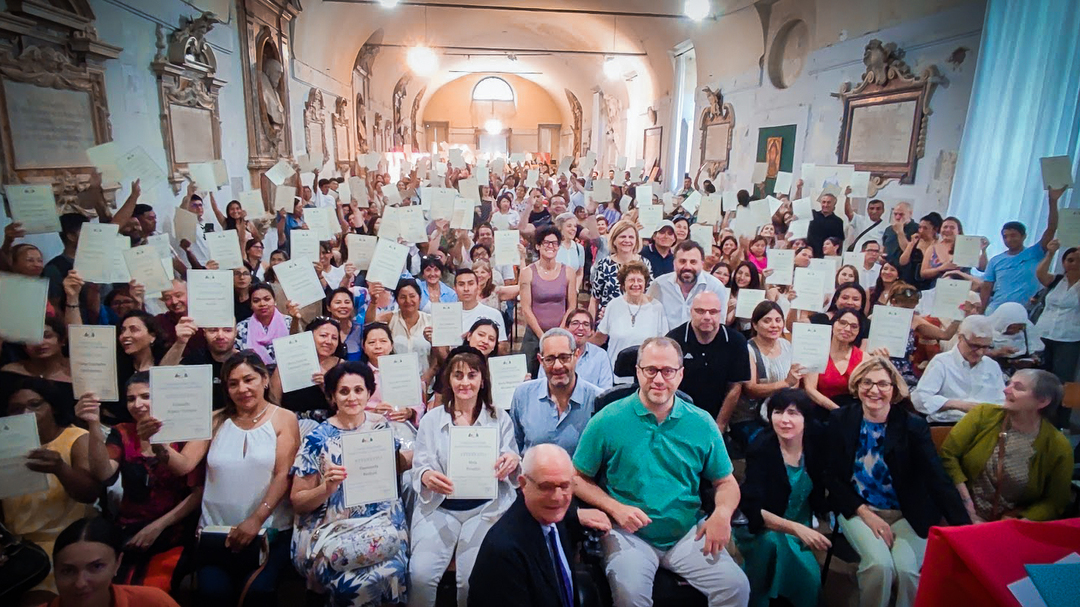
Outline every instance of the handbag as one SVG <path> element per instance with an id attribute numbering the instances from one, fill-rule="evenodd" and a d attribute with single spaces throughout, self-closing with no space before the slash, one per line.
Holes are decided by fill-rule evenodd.
<path id="1" fill-rule="evenodd" d="M 264 565 L 269 553 L 269 541 L 266 528 L 260 529 L 259 534 L 243 549 L 237 552 L 225 545 L 226 540 L 232 528 L 224 526 L 207 526 L 199 529 L 196 534 L 196 557 L 198 566 L 215 566 L 229 569 L 254 570 Z"/>
<path id="2" fill-rule="evenodd" d="M 321 564 L 336 572 L 340 573 L 368 567 L 385 561 L 395 556 L 399 552 L 403 541 L 407 542 L 406 532 L 393 524 L 388 510 L 369 517 L 344 519 L 323 525 L 316 530 L 313 536 L 314 543 L 312 553 L 316 566 Z"/>
<path id="3" fill-rule="evenodd" d="M 45 579 L 51 570 L 50 556 L 36 543 L 18 538 L 0 523 L 0 604 L 15 604 L 17 598 L 34 587 Z"/>

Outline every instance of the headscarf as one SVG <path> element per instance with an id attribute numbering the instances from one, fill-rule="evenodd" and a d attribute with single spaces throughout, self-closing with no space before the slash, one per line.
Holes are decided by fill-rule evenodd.
<path id="1" fill-rule="evenodd" d="M 1016 350 L 1009 358 L 1029 356 L 1044 349 L 1045 347 L 1040 333 L 1030 321 L 1026 310 L 1023 305 L 1015 302 L 1008 302 L 1000 305 L 989 317 L 994 329 L 993 344 L 994 348 L 1010 347 Z M 1023 324 L 1024 328 L 1011 336 L 1004 332 L 1013 324 Z"/>

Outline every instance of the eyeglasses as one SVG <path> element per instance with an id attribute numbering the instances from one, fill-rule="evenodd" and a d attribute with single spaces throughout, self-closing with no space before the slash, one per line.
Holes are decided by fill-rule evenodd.
<path id="1" fill-rule="evenodd" d="M 573 354 L 563 354 L 559 355 L 552 355 L 541 357 L 541 360 L 546 367 L 549 367 L 554 365 L 556 361 L 565 366 L 571 362 L 573 358 Z"/>
<path id="2" fill-rule="evenodd" d="M 644 367 L 640 366 L 636 367 L 649 379 L 655 378 L 658 373 L 662 375 L 663 378 L 669 380 L 673 379 L 681 367 L 664 367 L 662 368 L 651 366 Z"/>
<path id="3" fill-rule="evenodd" d="M 568 322 L 568 327 L 572 328 L 581 327 L 587 328 L 591 328 L 591 322 L 582 320 L 576 320 Z"/>
<path id="4" fill-rule="evenodd" d="M 544 483 L 538 482 L 530 475 L 525 475 L 532 483 L 536 485 L 539 490 L 544 493 L 553 493 L 557 491 L 561 491 L 565 492 L 572 490 L 572 482 L 557 483 L 543 482 Z"/>
<path id="5" fill-rule="evenodd" d="M 992 348 L 992 344 L 978 344 L 971 341 L 967 338 L 961 334 L 960 339 L 962 340 L 967 344 L 969 348 L 976 352 L 988 350 Z"/>
<path id="6" fill-rule="evenodd" d="M 554 248 L 559 246 L 559 242 L 554 240 L 546 240 L 540 243 L 540 247 L 545 247 Z"/>
<path id="7" fill-rule="evenodd" d="M 868 379 L 862 379 L 857 384 L 859 389 L 865 390 L 869 390 L 874 387 L 877 387 L 881 392 L 890 391 L 894 388 L 893 382 L 884 380 L 876 382 Z"/>

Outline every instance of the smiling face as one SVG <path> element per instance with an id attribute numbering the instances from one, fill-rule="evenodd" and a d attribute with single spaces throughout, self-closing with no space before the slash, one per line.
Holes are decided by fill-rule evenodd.
<path id="1" fill-rule="evenodd" d="M 498 334 L 496 329 L 488 325 L 481 325 L 467 335 L 467 343 L 478 350 L 486 356 L 490 355 L 494 350 L 497 343 Z"/>
<path id="2" fill-rule="evenodd" d="M 1012 229 L 1003 229 L 1001 232 L 1002 239 L 1007 249 L 1014 251 L 1024 248 L 1025 235 L 1018 230 Z"/>
<path id="3" fill-rule="evenodd" d="M 886 414 L 891 405 L 893 394 L 896 389 L 891 376 L 886 370 L 880 368 L 869 372 L 858 382 L 857 387 L 858 396 L 862 404 L 865 413 L 875 415 L 881 413 Z"/>
<path id="4" fill-rule="evenodd" d="M 784 319 L 779 311 L 772 310 L 754 324 L 754 329 L 758 335 L 770 340 L 775 340 L 781 337 L 785 328 Z"/>
<path id="5" fill-rule="evenodd" d="M 425 283 L 433 287 L 437 286 L 441 278 L 441 272 L 438 266 L 433 264 L 426 266 L 422 273 L 423 278 Z"/>
<path id="6" fill-rule="evenodd" d="M 150 388 L 149 384 L 143 383 L 134 383 L 127 386 L 126 399 L 126 406 L 133 419 L 137 422 L 147 417 L 150 412 Z"/>
<path id="7" fill-rule="evenodd" d="M 953 241 L 961 232 L 960 228 L 956 221 L 951 219 L 947 219 L 942 224 L 940 233 L 944 241 Z"/>
<path id="8" fill-rule="evenodd" d="M 624 254 L 632 254 L 637 252 L 637 237 L 636 232 L 632 229 L 623 229 L 618 235 L 614 237 L 615 250 Z"/>
<path id="9" fill-rule="evenodd" d="M 635 271 L 628 273 L 624 281 L 623 288 L 624 293 L 629 295 L 640 296 L 645 293 L 646 279 L 642 273 Z"/>
<path id="10" fill-rule="evenodd" d="M 399 308 L 403 313 L 410 314 L 417 310 L 420 305 L 421 296 L 412 286 L 408 287 L 399 288 L 396 298 Z"/>
<path id="11" fill-rule="evenodd" d="M 744 266 L 739 266 L 735 273 L 735 285 L 741 288 L 748 288 L 751 282 L 751 273 L 748 267 Z"/>
<path id="12" fill-rule="evenodd" d="M 455 401 L 468 402 L 473 401 L 478 397 L 482 384 L 482 375 L 480 370 L 473 367 L 464 361 L 459 360 L 454 362 L 449 377 L 449 383 L 454 396 Z"/>
<path id="13" fill-rule="evenodd" d="M 730 269 L 725 265 L 717 264 L 712 271 L 712 275 L 718 279 L 722 284 L 727 285 L 729 284 L 730 276 Z"/>
<path id="14" fill-rule="evenodd" d="M 136 317 L 132 317 L 124 321 L 121 326 L 118 336 L 119 343 L 124 353 L 130 356 L 147 349 L 154 343 L 155 339 L 148 329 L 142 318 Z"/>
<path id="15" fill-rule="evenodd" d="M 328 310 L 331 316 L 340 321 L 352 318 L 354 314 L 352 298 L 347 293 L 335 293 L 328 304 Z"/>
<path id="16" fill-rule="evenodd" d="M 696 249 L 678 251 L 675 256 L 674 266 L 679 282 L 686 284 L 691 284 L 696 282 L 703 267 L 703 258 L 701 252 Z"/>
<path id="17" fill-rule="evenodd" d="M 893 283 L 898 279 L 899 275 L 898 269 L 892 263 L 884 263 L 880 271 L 880 277 L 883 284 L 887 285 Z"/>
<path id="18" fill-rule="evenodd" d="M 226 213 L 227 217 L 238 220 L 240 220 L 243 214 L 241 204 L 237 201 L 231 201 L 226 208 Z"/>
<path id="19" fill-rule="evenodd" d="M 810 261 L 813 257 L 812 249 L 804 248 L 797 252 L 794 257 L 794 267 L 809 267 Z"/>
<path id="20" fill-rule="evenodd" d="M 834 339 L 843 344 L 850 344 L 854 342 L 858 336 L 860 328 L 859 319 L 854 315 L 850 313 L 843 313 L 834 321 L 832 333 Z"/>
<path id="21" fill-rule="evenodd" d="M 590 338 L 593 333 L 592 323 L 588 314 L 578 312 L 572 315 L 567 321 L 565 328 L 573 334 L 578 344 L 582 344 Z"/>
<path id="22" fill-rule="evenodd" d="M 687 239 L 689 235 L 689 224 L 686 220 L 674 221 L 674 229 L 677 243 Z"/>
<path id="23" fill-rule="evenodd" d="M 853 270 L 849 267 L 843 267 L 838 272 L 836 278 L 836 284 L 842 284 L 858 282 L 858 278 Z"/>
<path id="24" fill-rule="evenodd" d="M 566 388 L 573 384 L 575 375 L 576 355 L 571 348 L 569 340 L 564 336 L 556 336 L 545 338 L 538 356 L 547 376 L 549 388 Z"/>
<path id="25" fill-rule="evenodd" d="M 547 234 L 541 242 L 539 242 L 537 248 L 540 258 L 547 260 L 552 260 L 557 256 L 560 242 L 558 237 L 554 234 Z"/>
<path id="26" fill-rule="evenodd" d="M 232 369 L 226 379 L 226 386 L 227 394 L 238 410 L 245 412 L 256 411 L 264 401 L 264 395 L 268 385 L 268 378 L 260 373 L 257 369 L 246 363 L 241 363 Z"/>
<path id="27" fill-rule="evenodd" d="M 837 309 L 861 309 L 863 305 L 863 299 L 859 291 L 853 288 L 845 288 L 836 296 L 836 305 Z"/>
<path id="28" fill-rule="evenodd" d="M 570 504 L 573 493 L 573 484 L 574 469 L 568 457 L 564 455 L 560 457 L 539 457 L 528 476 L 523 474 L 518 477 L 524 501 L 531 515 L 543 525 L 555 524 L 563 519 Z"/>
<path id="29" fill-rule="evenodd" d="M 682 361 L 675 349 L 665 344 L 655 343 L 640 350 L 636 373 L 641 388 L 642 400 L 648 405 L 660 407 L 670 403 L 683 376 Z M 649 372 L 656 371 L 653 377 L 648 376 Z M 664 377 L 666 371 L 672 377 Z"/>
<path id="30" fill-rule="evenodd" d="M 327 323 L 319 326 L 313 332 L 314 339 L 317 353 L 320 359 L 328 358 L 336 353 L 340 343 L 340 330 L 331 323 Z"/>
<path id="31" fill-rule="evenodd" d="M 188 308 L 186 284 L 181 281 L 173 281 L 173 286 L 172 290 L 163 292 L 161 297 L 162 301 L 168 310 L 176 316 L 182 316 L 186 314 Z"/>
<path id="32" fill-rule="evenodd" d="M 56 587 L 64 605 L 82 606 L 111 604 L 111 582 L 118 570 L 120 561 L 115 551 L 103 542 L 79 541 L 65 547 L 56 554 L 54 566 Z"/>
<path id="33" fill-rule="evenodd" d="M 349 417 L 356 417 L 362 415 L 370 397 L 363 377 L 356 374 L 345 374 L 340 379 L 332 395 L 333 403 L 339 413 Z"/>
<path id="34" fill-rule="evenodd" d="M 363 350 L 369 361 L 377 364 L 379 356 L 391 354 L 393 350 L 393 345 L 391 337 L 386 331 L 380 328 L 370 330 L 365 334 L 363 344 Z"/>
<path id="35" fill-rule="evenodd" d="M 779 438 L 786 441 L 801 441 L 805 427 L 805 419 L 801 412 L 796 405 L 792 404 L 783 409 L 777 409 L 772 412 L 770 419 L 774 431 Z"/>
<path id="36" fill-rule="evenodd" d="M 833 214 L 837 201 L 836 197 L 831 194 L 824 194 L 820 196 L 819 200 L 821 207 L 821 213 L 827 216 Z"/>
<path id="37" fill-rule="evenodd" d="M 41 276 L 44 266 L 44 262 L 42 254 L 40 250 L 33 246 L 25 246 L 20 248 L 16 255 L 12 265 L 12 270 L 17 273 L 25 276 L 36 277 Z"/>

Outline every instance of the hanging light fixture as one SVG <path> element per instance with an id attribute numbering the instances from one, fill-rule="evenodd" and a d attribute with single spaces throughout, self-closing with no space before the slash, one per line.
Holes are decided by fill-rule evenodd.
<path id="1" fill-rule="evenodd" d="M 419 45 L 410 48 L 407 53 L 407 63 L 413 73 L 421 77 L 426 77 L 432 75 L 437 71 L 439 64 L 439 59 L 435 51 L 428 47 L 423 45 Z"/>
<path id="2" fill-rule="evenodd" d="M 497 135 L 503 132 L 503 125 L 501 121 L 494 117 L 489 119 L 485 123 L 484 128 L 487 133 L 491 135 Z"/>
<path id="3" fill-rule="evenodd" d="M 684 14 L 691 19 L 695 21 L 699 21 L 709 16 L 711 9 L 709 0 L 686 0 L 684 7 Z"/>
<path id="4" fill-rule="evenodd" d="M 397 5 L 399 0 L 378 0 L 380 5 L 385 8 L 392 8 Z"/>

